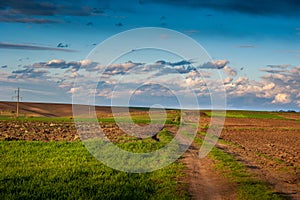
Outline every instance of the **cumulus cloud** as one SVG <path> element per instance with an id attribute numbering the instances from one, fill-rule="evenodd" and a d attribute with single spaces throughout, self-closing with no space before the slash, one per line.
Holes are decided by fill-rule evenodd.
<path id="1" fill-rule="evenodd" d="M 103 74 L 108 75 L 123 75 L 128 72 L 132 69 L 138 66 L 143 65 L 145 64 L 141 63 L 135 63 L 131 61 L 128 61 L 128 62 L 117 64 L 113 64 L 106 67 L 105 70 Z"/>
<path id="2" fill-rule="evenodd" d="M 31 66 L 34 68 L 44 68 L 51 69 L 49 68 L 58 69 L 74 69 L 74 71 L 78 71 L 81 67 L 86 69 L 88 71 L 93 71 L 97 69 L 98 64 L 89 60 L 73 61 L 67 62 L 63 60 L 54 59 L 47 62 L 43 62 L 35 63 Z"/>
<path id="3" fill-rule="evenodd" d="M 299 106 L 299 102 L 300 74 L 300 66 L 288 66 L 287 68 L 279 67 L 270 68 L 271 71 L 267 70 L 264 71 L 266 74 L 259 79 L 255 81 L 251 80 L 247 77 L 239 77 L 230 84 L 225 85 L 229 99 L 237 101 L 240 100 L 240 103 L 244 101 L 248 101 L 251 99 L 255 102 L 259 102 L 263 105 L 262 108 L 270 107 L 272 105 L 284 106 L 288 109 L 293 108 Z M 242 99 L 247 96 L 247 98 L 242 101 Z M 275 74 L 273 70 L 277 70 Z"/>
<path id="4" fill-rule="evenodd" d="M 232 82 L 233 78 L 227 77 L 224 79 L 224 84 L 230 84 Z"/>
<path id="5" fill-rule="evenodd" d="M 284 93 L 280 93 L 276 95 L 274 100 L 271 102 L 274 103 L 286 104 L 291 102 L 291 98 L 289 94 Z"/>
<path id="6" fill-rule="evenodd" d="M 72 87 L 72 89 L 71 87 L 67 93 L 71 93 L 72 94 L 79 90 L 81 88 L 77 87 Z"/>
<path id="7" fill-rule="evenodd" d="M 29 82 L 33 85 L 35 84 L 39 85 L 43 82 L 46 82 L 55 86 L 58 90 L 62 90 L 66 93 L 71 94 L 79 90 L 72 89 L 74 82 L 75 78 L 84 78 L 88 79 L 89 77 L 83 74 L 79 74 L 78 71 L 81 67 L 82 69 L 87 72 L 91 71 L 95 72 L 95 71 L 98 66 L 98 64 L 88 60 L 74 61 L 68 62 L 64 60 L 54 59 L 55 60 L 50 60 L 46 62 L 42 62 L 34 63 L 31 65 L 24 65 L 21 69 L 13 70 L 4 77 L 7 79 L 6 82 L 10 82 L 15 81 L 24 83 Z"/>
<path id="8" fill-rule="evenodd" d="M 223 68 L 225 73 L 229 76 L 232 76 L 233 77 L 237 75 L 237 71 L 234 69 L 228 66 L 226 66 Z"/>
<path id="9" fill-rule="evenodd" d="M 291 74 L 294 76 L 299 76 L 300 74 L 300 66 L 295 66 L 297 67 L 293 67 L 290 71 L 290 75 Z M 299 81 L 299 77 L 295 77 L 298 78 Z"/>
<path id="10" fill-rule="evenodd" d="M 275 84 L 271 82 L 272 83 L 269 83 L 265 85 L 264 85 L 262 89 L 268 91 L 268 90 L 272 90 L 275 86 Z"/>
<path id="11" fill-rule="evenodd" d="M 203 64 L 200 66 L 199 67 L 199 68 L 208 69 L 222 69 L 230 62 L 227 60 L 214 60 L 216 61 L 211 61 Z"/>
<path id="12" fill-rule="evenodd" d="M 149 94 L 153 96 L 170 96 L 168 91 L 156 84 L 156 79 L 160 83 L 170 88 L 183 96 L 189 95 L 190 91 L 186 88 L 192 88 L 199 98 L 205 97 L 209 97 L 208 84 L 209 82 L 212 90 L 218 91 L 223 84 L 225 86 L 229 103 L 237 108 L 241 105 L 253 105 L 253 107 L 261 104 L 263 109 L 272 106 L 291 107 L 296 106 L 300 106 L 300 95 L 299 91 L 300 85 L 300 66 L 276 67 L 267 67 L 264 69 L 276 70 L 276 74 L 275 71 L 262 70 L 265 74 L 256 80 L 252 80 L 246 76 L 238 76 L 236 70 L 228 66 L 228 60 L 219 60 L 203 64 L 210 70 L 205 70 L 200 67 L 192 67 L 189 63 L 180 61 L 176 62 L 161 61 L 152 63 L 143 63 L 128 61 L 128 62 L 112 64 L 108 66 L 103 66 L 90 60 L 73 61 L 69 62 L 59 59 L 55 59 L 44 62 L 40 62 L 30 65 L 26 65 L 19 69 L 11 71 L 11 73 L 5 72 L 3 81 L 11 81 L 14 79 L 32 80 L 34 79 L 40 82 L 47 80 L 56 83 L 57 87 L 71 94 L 80 91 L 73 86 L 73 82 L 75 77 L 85 83 L 93 85 L 97 84 L 95 96 L 108 99 L 112 96 L 116 84 L 120 89 L 119 98 L 131 92 L 135 92 L 135 95 Z M 215 80 L 213 74 L 214 70 L 209 69 L 223 69 L 227 76 L 223 80 Z M 96 83 L 99 79 L 95 78 L 101 75 L 100 82 Z M 139 88 L 142 85 L 147 85 L 147 87 Z M 138 88 L 136 91 L 131 88 Z"/>

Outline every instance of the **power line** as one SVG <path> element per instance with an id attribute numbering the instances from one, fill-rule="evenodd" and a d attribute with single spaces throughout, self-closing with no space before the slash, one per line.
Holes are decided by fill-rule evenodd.
<path id="1" fill-rule="evenodd" d="M 19 105 L 20 101 L 22 98 L 20 95 L 20 89 L 19 87 L 16 91 L 15 89 L 15 93 L 17 93 L 17 96 L 13 96 L 12 98 L 14 99 L 15 97 L 17 99 L 16 106 L 16 117 L 19 117 Z"/>

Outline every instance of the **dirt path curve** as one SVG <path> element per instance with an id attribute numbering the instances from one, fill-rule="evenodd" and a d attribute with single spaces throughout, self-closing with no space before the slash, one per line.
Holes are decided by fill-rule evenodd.
<path id="1" fill-rule="evenodd" d="M 235 187 L 230 183 L 229 183 L 227 179 L 213 169 L 213 161 L 207 157 L 199 159 L 198 154 L 198 150 L 193 144 L 183 156 L 183 162 L 187 167 L 187 176 L 185 181 L 188 185 L 187 186 L 189 191 L 192 196 L 192 199 L 199 200 L 211 200 L 209 199 L 218 200 L 228 200 L 235 199 Z"/>

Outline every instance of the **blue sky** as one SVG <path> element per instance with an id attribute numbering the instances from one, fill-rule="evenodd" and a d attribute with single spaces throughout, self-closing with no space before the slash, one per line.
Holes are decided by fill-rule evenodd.
<path id="1" fill-rule="evenodd" d="M 234 0 L 223 0 L 201 1 L 190 0 L 184 1 L 175 0 L 103 1 L 72 1 L 68 0 L 34 1 L 9 0 L 0 2 L 0 27 L 2 31 L 0 41 L 0 82 L 1 86 L 0 101 L 10 101 L 16 88 L 20 87 L 24 101 L 53 102 L 72 103 L 72 94 L 75 90 L 73 83 L 81 67 L 98 69 L 95 64 L 87 61 L 87 56 L 100 43 L 112 36 L 121 32 L 135 28 L 148 27 L 158 27 L 171 29 L 187 35 L 202 45 L 213 59 L 210 66 L 215 66 L 222 74 L 227 95 L 227 108 L 232 109 L 244 109 L 273 110 L 288 109 L 299 110 L 300 104 L 300 44 L 300 3 L 294 0 L 280 1 L 273 1 L 269 0 L 245 2 Z M 128 61 L 132 62 L 131 66 L 142 66 L 137 63 L 143 63 L 146 68 L 163 60 L 167 63 L 182 62 L 182 58 L 157 52 L 145 51 L 141 55 L 133 54 L 116 61 L 119 66 L 118 70 L 125 70 L 122 66 L 128 66 Z M 110 104 L 109 91 L 115 86 L 113 80 L 120 77 L 121 72 L 118 77 L 111 73 L 109 81 L 98 85 L 96 95 L 96 104 Z M 162 93 L 143 97 L 156 103 L 171 101 L 175 96 L 167 95 L 161 89 Z M 191 71 L 185 73 L 187 82 L 202 91 L 197 78 L 190 79 Z M 140 99 L 138 105 L 148 105 L 152 103 Z M 155 87 L 150 86 L 147 90 L 150 95 L 149 90 L 161 91 Z M 159 65 L 165 73 L 166 65 Z M 177 66 L 185 69 L 188 65 Z M 146 60 L 147 56 L 154 58 Z M 146 54 L 142 59 L 138 57 Z M 175 66 L 169 64 L 167 68 Z M 171 74 L 164 74 L 170 78 Z M 198 101 L 203 102 L 200 96 Z M 182 41 L 176 41 L 177 45 Z"/>

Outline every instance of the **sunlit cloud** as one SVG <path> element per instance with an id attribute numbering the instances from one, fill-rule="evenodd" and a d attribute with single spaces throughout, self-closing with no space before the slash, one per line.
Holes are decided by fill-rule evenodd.
<path id="1" fill-rule="evenodd" d="M 57 59 L 44 62 L 38 62 L 31 65 L 25 65 L 20 69 L 9 72 L 1 72 L 1 81 L 5 81 L 7 85 L 15 80 L 23 82 L 30 81 L 30 84 L 37 86 L 45 80 L 55 88 L 63 92 L 68 96 L 83 91 L 89 96 L 94 96 L 97 98 L 102 98 L 101 102 L 109 103 L 111 98 L 120 99 L 124 96 L 129 95 L 136 95 L 135 99 L 139 102 L 149 103 L 154 99 L 157 101 L 168 98 L 172 99 L 174 95 L 169 91 L 176 91 L 177 94 L 184 96 L 190 95 L 192 89 L 198 98 L 208 98 L 210 90 L 218 91 L 221 84 L 225 87 L 229 106 L 242 104 L 246 101 L 248 106 L 254 106 L 258 101 L 262 106 L 283 105 L 290 105 L 299 106 L 300 98 L 299 88 L 300 88 L 300 66 L 281 65 L 267 66 L 260 70 L 265 73 L 259 80 L 252 80 L 245 76 L 240 76 L 235 69 L 228 66 L 229 60 L 218 60 L 196 67 L 191 67 L 189 61 L 168 62 L 163 60 L 152 63 L 143 63 L 130 61 L 103 66 L 88 60 L 66 62 L 65 60 Z M 218 70 L 226 75 L 223 80 L 215 80 L 211 78 L 211 74 L 212 70 Z M 76 78 L 78 83 L 88 84 L 87 87 L 73 85 Z M 99 72 L 99 79 L 95 79 L 95 72 Z M 212 88 L 208 89 L 207 86 L 210 82 Z M 143 94 L 147 101 L 142 100 Z M 253 101 L 253 105 L 249 104 Z"/>

